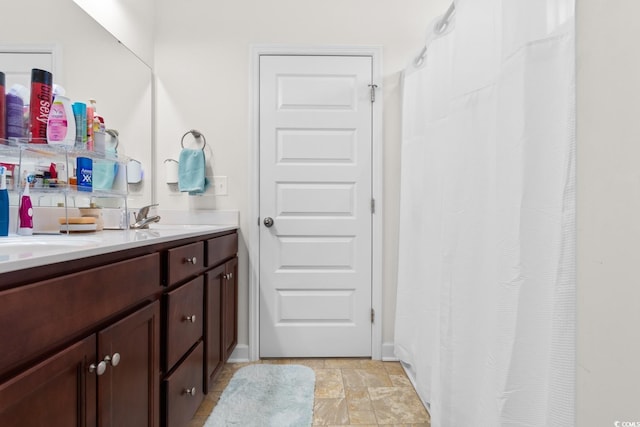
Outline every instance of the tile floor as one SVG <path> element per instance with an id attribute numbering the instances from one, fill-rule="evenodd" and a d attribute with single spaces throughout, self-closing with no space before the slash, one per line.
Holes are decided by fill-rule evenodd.
<path id="1" fill-rule="evenodd" d="M 302 364 L 315 370 L 316 379 L 313 426 L 358 426 L 362 427 L 383 425 L 401 427 L 430 427 L 430 418 L 401 366 L 398 362 L 384 362 L 367 359 L 276 359 L 259 361 L 254 363 Z M 206 420 L 235 371 L 248 364 L 226 364 L 211 391 L 205 398 L 189 427 L 202 427 Z"/>

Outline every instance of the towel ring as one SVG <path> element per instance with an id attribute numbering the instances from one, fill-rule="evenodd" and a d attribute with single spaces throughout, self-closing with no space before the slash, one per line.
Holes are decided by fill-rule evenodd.
<path id="1" fill-rule="evenodd" d="M 196 130 L 192 129 L 191 129 L 182 136 L 181 142 L 181 146 L 184 150 L 184 139 L 187 135 L 192 134 L 196 140 L 197 139 L 202 138 L 203 142 L 202 150 L 204 151 L 204 149 L 206 146 L 206 139 L 204 135 L 200 132 Z"/>

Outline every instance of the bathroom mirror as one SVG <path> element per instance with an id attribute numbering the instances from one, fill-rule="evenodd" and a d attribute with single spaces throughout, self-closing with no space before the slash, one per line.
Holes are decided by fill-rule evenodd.
<path id="1" fill-rule="evenodd" d="M 23 52 L 53 51 L 53 83 L 63 86 L 68 97 L 75 101 L 87 102 L 90 98 L 97 100 L 97 112 L 104 117 L 106 127 L 118 130 L 119 134 L 118 152 L 137 160 L 142 164 L 143 178 L 140 183 L 129 186 L 128 207 L 138 207 L 152 203 L 152 99 L 153 77 L 151 68 L 142 61 L 72 0 L 52 1 L 47 0 L 22 0 L 11 4 L 11 19 L 5 19 L 0 27 L 0 52 Z"/>
<path id="2" fill-rule="evenodd" d="M 153 38 L 154 30 L 154 0 L 114 0 L 106 1 L 84 0 L 72 0 L 136 56 L 151 68 L 153 61 L 154 42 Z"/>

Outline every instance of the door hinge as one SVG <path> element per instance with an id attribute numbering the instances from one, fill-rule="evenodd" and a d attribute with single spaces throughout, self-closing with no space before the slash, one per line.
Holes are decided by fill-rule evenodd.
<path id="1" fill-rule="evenodd" d="M 369 84 L 368 86 L 370 87 L 371 95 L 371 102 L 374 103 L 375 101 L 375 91 L 378 87 L 378 85 L 374 84 Z"/>
<path id="2" fill-rule="evenodd" d="M 371 323 L 373 324 L 375 320 L 375 311 L 372 307 L 371 309 Z"/>
<path id="3" fill-rule="evenodd" d="M 375 199 L 372 198 L 371 201 L 371 213 L 374 214 L 375 212 Z"/>

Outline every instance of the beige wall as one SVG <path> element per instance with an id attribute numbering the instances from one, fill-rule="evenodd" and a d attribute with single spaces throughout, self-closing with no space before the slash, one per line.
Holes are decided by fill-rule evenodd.
<path id="1" fill-rule="evenodd" d="M 157 94 L 158 200 L 161 206 L 182 209 L 212 208 L 240 210 L 242 247 L 240 257 L 239 343 L 248 345 L 248 263 L 246 249 L 250 227 L 255 224 L 255 218 L 249 218 L 249 127 L 250 45 L 255 44 L 324 45 L 379 45 L 383 46 L 384 136 L 384 213 L 385 217 L 383 281 L 383 342 L 393 342 L 395 307 L 400 145 L 400 73 L 412 56 L 419 51 L 429 21 L 448 7 L 449 1 L 403 0 L 397 3 L 386 0 L 327 0 L 319 1 L 297 0 L 240 0 L 223 2 L 158 0 L 155 63 Z M 166 158 L 178 158 L 181 135 L 193 127 L 205 133 L 213 155 L 213 174 L 227 176 L 229 196 L 224 197 L 191 197 L 173 193 L 164 182 L 162 163 Z"/>
<path id="2" fill-rule="evenodd" d="M 583 427 L 613 426 L 615 421 L 640 422 L 640 212 L 640 89 L 640 27 L 637 22 L 640 12 L 640 2 L 633 0 L 578 0 L 577 5 L 577 110 L 578 259 L 577 425 Z"/>

